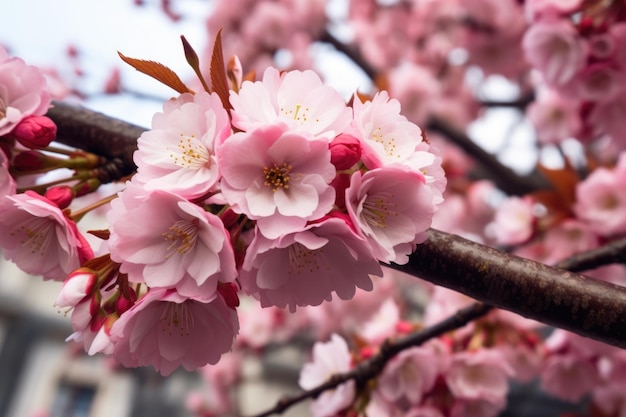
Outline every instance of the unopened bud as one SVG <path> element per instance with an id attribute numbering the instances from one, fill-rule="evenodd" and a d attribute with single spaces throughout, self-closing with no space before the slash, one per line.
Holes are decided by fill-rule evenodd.
<path id="1" fill-rule="evenodd" d="M 81 267 L 70 273 L 64 282 L 56 301 L 55 304 L 60 307 L 74 307 L 88 296 L 92 294 L 96 286 L 97 280 L 97 273 L 91 269 Z"/>
<path id="2" fill-rule="evenodd" d="M 331 163 L 335 166 L 337 170 L 343 170 L 348 169 L 355 165 L 360 160 L 362 151 L 360 141 L 356 138 L 348 134 L 340 134 L 330 143 L 331 159 Z"/>
<path id="3" fill-rule="evenodd" d="M 19 143 L 28 148 L 33 149 L 41 149 L 46 147 L 56 138 L 57 130 L 56 124 L 49 118 L 45 116 L 36 116 L 32 115 L 22 119 L 12 131 L 11 134 Z"/>
<path id="4" fill-rule="evenodd" d="M 232 308 L 234 310 L 239 306 L 240 302 L 237 294 L 238 288 L 236 284 L 232 283 L 219 283 L 217 290 L 221 296 L 222 296 L 228 307 Z"/>
<path id="5" fill-rule="evenodd" d="M 129 309 L 133 306 L 137 299 L 136 293 L 132 288 L 128 288 L 129 292 L 127 297 L 121 294 L 116 301 L 116 312 L 118 316 L 120 316 Z"/>
<path id="6" fill-rule="evenodd" d="M 56 186 L 48 189 L 44 195 L 46 199 L 47 199 L 56 205 L 62 210 L 68 207 L 71 203 L 74 197 L 74 193 L 71 187 L 65 186 Z"/>

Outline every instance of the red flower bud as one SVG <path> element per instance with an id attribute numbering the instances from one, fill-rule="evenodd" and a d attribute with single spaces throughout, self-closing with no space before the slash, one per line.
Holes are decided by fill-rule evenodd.
<path id="1" fill-rule="evenodd" d="M 117 298 L 116 303 L 116 312 L 118 316 L 120 316 L 129 309 L 133 306 L 137 299 L 136 292 L 131 288 L 127 288 L 129 293 L 127 298 L 122 294 Z"/>
<path id="2" fill-rule="evenodd" d="M 330 143 L 331 159 L 331 163 L 335 166 L 337 170 L 344 170 L 350 168 L 360 160 L 361 156 L 361 146 L 358 139 L 348 134 L 340 134 Z"/>
<path id="3" fill-rule="evenodd" d="M 71 187 L 65 186 L 56 186 L 48 189 L 45 194 L 45 198 L 51 202 L 56 205 L 62 210 L 68 207 L 71 203 L 74 197 L 74 194 Z"/>
<path id="4" fill-rule="evenodd" d="M 57 127 L 51 119 L 45 116 L 28 116 L 20 121 L 12 131 L 11 134 L 19 143 L 28 148 L 35 149 L 41 149 L 47 147 L 56 137 L 57 131 Z"/>
<path id="5" fill-rule="evenodd" d="M 70 273 L 64 282 L 55 304 L 60 307 L 73 307 L 92 294 L 95 289 L 98 280 L 97 273 L 89 268 L 81 267 Z"/>
<path id="6" fill-rule="evenodd" d="M 217 290 L 222 297 L 225 301 L 228 307 L 232 308 L 234 310 L 239 306 L 240 302 L 237 294 L 238 288 L 236 284 L 232 283 L 219 283 Z"/>

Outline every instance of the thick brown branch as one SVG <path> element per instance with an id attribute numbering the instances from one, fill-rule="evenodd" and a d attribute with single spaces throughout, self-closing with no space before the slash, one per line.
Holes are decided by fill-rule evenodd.
<path id="1" fill-rule="evenodd" d="M 626 288 L 595 280 L 584 276 L 504 253 L 494 248 L 469 241 L 460 237 L 431 229 L 427 241 L 416 248 L 407 265 L 392 265 L 394 268 L 462 293 L 488 304 L 518 313 L 523 316 L 574 332 L 603 342 L 625 348 L 626 344 Z M 580 256 L 577 261 L 561 264 L 571 269 L 580 270 L 599 265 L 590 262 L 593 256 Z M 612 251 L 625 251 L 625 241 L 621 241 Z M 605 262 L 613 262 L 622 258 L 607 257 Z"/>
<path id="2" fill-rule="evenodd" d="M 136 140 L 146 129 L 93 111 L 82 107 L 55 101 L 47 114 L 57 125 L 57 140 L 61 143 L 105 157 L 109 160 L 111 171 L 105 182 L 118 180 L 134 172 L 136 167 L 133 161 L 133 153 L 137 147 Z"/>

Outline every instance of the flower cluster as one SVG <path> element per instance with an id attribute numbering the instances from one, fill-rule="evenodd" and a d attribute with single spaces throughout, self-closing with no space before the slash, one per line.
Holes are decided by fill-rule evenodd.
<path id="1" fill-rule="evenodd" d="M 0 224 L 3 253 L 28 272 L 64 282 L 55 305 L 69 309 L 75 333 L 70 338 L 83 343 L 87 353 L 108 353 L 125 366 L 151 365 L 165 375 L 180 366 L 189 370 L 218 362 L 222 354 L 229 351 L 239 330 L 238 291 L 255 297 L 263 307 L 295 308 L 320 305 L 336 296 L 341 299 L 352 299 L 357 289 L 372 290 L 372 276 L 382 276 L 381 263 L 406 263 L 416 244 L 423 241 L 446 184 L 440 158 L 423 137 L 421 129 L 400 114 L 400 105 L 383 91 L 366 100 L 355 95 L 350 106 L 312 71 L 281 72 L 270 67 L 260 80 L 235 83 L 227 98 L 215 92 L 186 92 L 164 104 L 163 111 L 154 116 L 151 129 L 140 136 L 134 156 L 137 171 L 112 201 L 106 217 L 110 228 L 92 232 L 103 242 L 97 257 L 75 225 L 83 211 L 71 211 L 70 204 L 90 183 L 83 178 L 81 169 L 97 163 L 86 154 L 72 154 L 65 159 L 51 157 L 46 126 L 33 118 L 18 125 L 16 137 L 29 139 L 33 146 L 6 159 L 6 165 L 30 173 L 61 167 L 74 169 L 73 187 L 41 186 L 45 196 L 32 191 L 16 194 L 10 183 L 4 198 Z"/>
<path id="2" fill-rule="evenodd" d="M 588 140 L 598 135 L 605 134 L 623 145 L 625 94 L 626 54 L 622 45 L 626 39 L 626 21 L 621 10 L 624 5 L 617 2 L 606 7 L 594 7 L 592 2 L 587 5 L 581 0 L 563 2 L 553 1 L 534 1 L 526 3 L 527 13 L 533 22 L 523 38 L 523 45 L 527 60 L 540 72 L 549 90 L 528 111 L 532 120 L 541 131 L 561 129 L 560 140 L 574 136 Z M 558 141 L 559 137 L 545 131 L 540 138 L 545 144 Z M 583 122 L 577 121 L 580 116 Z"/>
<path id="3" fill-rule="evenodd" d="M 355 380 L 350 380 L 316 398 L 311 405 L 312 414 L 316 417 L 348 416 L 362 414 L 373 417 L 400 416 L 460 416 L 493 417 L 502 411 L 506 405 L 510 378 L 526 383 L 541 374 L 540 366 L 544 358 L 543 347 L 535 328 L 537 324 L 506 312 L 494 310 L 487 316 L 463 328 L 427 342 L 423 345 L 408 348 L 387 360 L 381 372 L 359 391 L 355 390 Z M 351 332 L 351 344 L 339 334 L 333 334 L 328 342 L 318 342 L 314 345 L 311 359 L 301 370 L 299 384 L 304 389 L 311 389 L 329 380 L 332 375 L 341 374 L 363 365 L 361 372 L 367 372 L 364 362 L 378 354 L 384 354 L 383 342 L 403 336 L 421 325 L 405 321 L 397 298 L 390 297 L 381 305 L 379 310 L 368 322 Z M 469 298 L 438 286 L 433 291 L 425 312 L 425 324 L 435 322 L 471 302 Z"/>

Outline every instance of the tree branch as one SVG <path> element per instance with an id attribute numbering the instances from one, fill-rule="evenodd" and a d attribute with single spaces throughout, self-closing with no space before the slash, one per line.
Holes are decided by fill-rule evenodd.
<path id="1" fill-rule="evenodd" d="M 256 417 L 267 417 L 274 414 L 281 414 L 286 410 L 294 405 L 307 399 L 317 398 L 320 394 L 350 380 L 354 380 L 358 387 L 363 387 L 370 380 L 380 374 L 385 366 L 396 354 L 410 347 L 418 346 L 429 340 L 461 327 L 473 320 L 482 317 L 491 310 L 491 306 L 481 303 L 475 303 L 458 311 L 453 315 L 434 325 L 393 341 L 388 341 L 382 345 L 380 351 L 369 359 L 362 362 L 349 372 L 335 375 L 326 382 L 316 387 L 293 396 L 285 397 L 277 402 L 274 407 L 262 413 L 253 416 Z"/>
<path id="2" fill-rule="evenodd" d="M 521 176 L 503 164 L 493 155 L 487 152 L 473 141 L 468 135 L 452 126 L 448 123 L 441 119 L 433 115 L 430 119 L 425 129 L 440 133 L 453 143 L 460 147 L 464 151 L 471 156 L 486 173 L 488 178 L 494 182 L 498 188 L 510 195 L 524 195 L 540 189 L 550 189 L 551 187 L 544 177 L 540 173 L 536 171 L 527 176 Z"/>
<path id="3" fill-rule="evenodd" d="M 517 313 L 523 316 L 619 347 L 626 348 L 626 288 L 601 281 L 508 254 L 491 247 L 472 242 L 461 237 L 430 229 L 426 242 L 417 246 L 406 265 L 390 265 L 394 268 L 464 294 L 485 303 Z M 598 266 L 598 262 L 592 260 L 597 256 L 602 256 L 605 262 L 622 262 L 624 256 L 619 252 L 626 252 L 626 238 L 598 250 L 574 257 L 559 265 L 578 271 Z"/>

